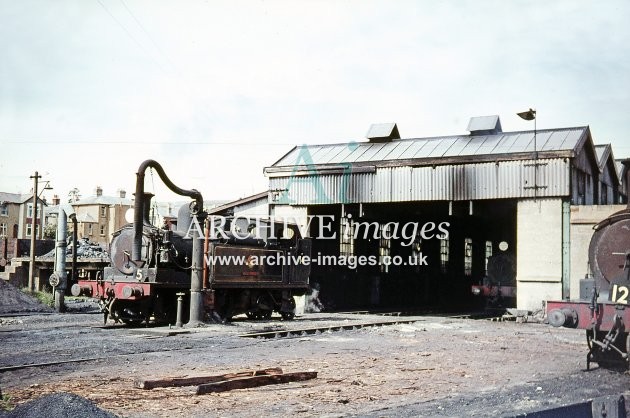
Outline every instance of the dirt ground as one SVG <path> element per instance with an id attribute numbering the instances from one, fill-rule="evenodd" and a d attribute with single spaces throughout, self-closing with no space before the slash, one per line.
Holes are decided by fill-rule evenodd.
<path id="1" fill-rule="evenodd" d="M 254 331 L 393 320 L 384 316 L 322 313 L 306 315 L 288 323 L 276 318 L 268 321 L 236 321 L 230 325 L 210 325 L 177 333 L 167 327 L 149 328 L 101 327 L 102 316 L 96 314 L 68 313 L 47 315 L 39 314 L 0 318 L 0 388 L 11 404 L 20 404 L 49 393 L 68 392 L 83 396 L 102 408 L 122 417 L 265 416 L 510 416 L 546 407 L 557 406 L 605 395 L 623 393 L 630 385 L 628 374 L 600 369 L 585 372 L 586 344 L 583 330 L 556 329 L 544 324 L 487 321 L 433 316 L 404 317 L 414 323 L 325 333 L 289 338 L 263 339 L 244 338 L 238 335 Z M 318 376 L 315 380 L 196 396 L 192 387 L 145 390 L 133 388 L 133 379 L 210 375 L 280 366 L 285 372 L 318 371 Z M 8 370 L 7 367 L 60 361 L 69 362 Z"/>

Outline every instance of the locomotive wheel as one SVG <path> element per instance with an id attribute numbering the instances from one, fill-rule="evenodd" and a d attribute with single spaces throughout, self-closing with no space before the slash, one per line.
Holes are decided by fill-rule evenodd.
<path id="1" fill-rule="evenodd" d="M 121 318 L 121 320 L 125 325 L 132 326 L 139 326 L 142 322 L 142 320 L 131 319 L 127 318 Z"/>
<path id="2" fill-rule="evenodd" d="M 292 297 L 290 297 L 284 301 L 283 306 L 284 310 L 280 312 L 281 315 L 283 320 L 290 320 L 294 319 L 295 315 L 295 310 L 296 306 L 295 301 Z"/>
<path id="3" fill-rule="evenodd" d="M 293 320 L 295 316 L 295 312 L 281 312 L 282 319 L 285 320 Z"/>
<path id="4" fill-rule="evenodd" d="M 260 310 L 256 311 L 250 311 L 246 312 L 246 316 L 250 319 L 255 320 L 267 320 L 271 318 L 272 312 L 271 310 Z"/>

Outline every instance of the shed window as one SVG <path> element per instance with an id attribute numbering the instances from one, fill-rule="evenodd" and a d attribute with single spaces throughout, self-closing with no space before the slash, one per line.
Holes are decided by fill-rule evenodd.
<path id="1" fill-rule="evenodd" d="M 488 266 L 488 261 L 491 256 L 492 258 L 493 252 L 493 246 L 492 241 L 486 241 L 485 246 L 485 268 L 486 274 L 487 276 Z"/>
<path id="2" fill-rule="evenodd" d="M 578 169 L 577 174 L 577 205 L 584 205 L 586 202 L 586 173 Z"/>
<path id="3" fill-rule="evenodd" d="M 5 223 L 1 223 L 0 226 L 0 237 L 6 237 L 7 235 L 7 224 Z"/>
<path id="4" fill-rule="evenodd" d="M 379 253 L 380 272 L 384 273 L 389 273 L 389 264 L 391 260 L 391 241 L 390 224 L 381 224 L 380 227 Z"/>
<path id="5" fill-rule="evenodd" d="M 340 256 L 354 256 L 354 232 L 355 226 L 354 221 L 344 216 L 340 218 Z"/>
<path id="6" fill-rule="evenodd" d="M 440 240 L 440 264 L 441 272 L 445 274 L 448 272 L 450 244 L 448 237 Z"/>
<path id="7" fill-rule="evenodd" d="M 473 259 L 472 255 L 473 251 L 473 243 L 471 238 L 465 238 L 464 243 L 464 273 L 467 277 L 472 275 L 472 269 Z"/>
<path id="8" fill-rule="evenodd" d="M 1 206 L 0 204 L 0 216 L 8 216 L 8 206 L 6 204 L 2 204 Z"/>
<path id="9" fill-rule="evenodd" d="M 421 235 L 419 232 L 416 236 L 412 245 L 412 254 L 414 265 L 418 266 L 420 263 L 422 256 L 422 240 Z"/>

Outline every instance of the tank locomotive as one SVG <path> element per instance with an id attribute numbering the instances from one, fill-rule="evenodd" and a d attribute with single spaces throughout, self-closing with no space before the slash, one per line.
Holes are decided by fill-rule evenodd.
<path id="1" fill-rule="evenodd" d="M 580 281 L 580 289 L 579 300 L 547 301 L 547 315 L 549 323 L 556 327 L 563 327 L 585 329 L 588 347 L 587 360 L 587 370 L 593 361 L 601 366 L 616 366 L 621 365 L 626 369 L 630 364 L 630 202 L 627 208 L 613 214 L 595 226 L 593 235 L 590 242 L 588 256 L 590 271 L 588 275 Z M 624 160 L 624 165 L 627 170 L 630 160 Z"/>
<path id="2" fill-rule="evenodd" d="M 70 289 L 74 296 L 88 296 L 98 299 L 106 321 L 110 318 L 117 322 L 132 324 L 155 322 L 175 323 L 178 301 L 184 304 L 184 316 L 191 304 L 191 318 L 196 304 L 192 294 L 200 293 L 202 302 L 199 307 L 207 317 L 225 321 L 244 312 L 249 318 L 269 318 L 275 310 L 285 319 L 292 319 L 295 313 L 295 302 L 293 296 L 303 295 L 308 288 L 309 265 L 297 263 L 290 265 L 249 262 L 254 259 L 265 260 L 272 257 L 299 260 L 310 253 L 310 240 L 301 238 L 299 228 L 288 224 L 289 231 L 280 231 L 280 239 L 242 238 L 229 232 L 215 237 L 210 236 L 201 194 L 195 190 L 184 190 L 174 185 L 166 175 L 160 164 L 152 160 L 141 163 L 137 176 L 133 224 L 126 225 L 114 233 L 110 247 L 111 265 L 93 279 L 79 281 Z M 159 228 L 149 223 L 149 211 L 152 194 L 144 193 L 144 172 L 149 168 L 154 169 L 168 188 L 178 195 L 191 197 L 193 201 L 179 210 L 176 229 Z M 195 251 L 194 240 L 203 241 L 203 261 L 196 264 L 194 260 L 201 258 Z M 220 264 L 207 262 L 217 257 L 234 262 Z"/>

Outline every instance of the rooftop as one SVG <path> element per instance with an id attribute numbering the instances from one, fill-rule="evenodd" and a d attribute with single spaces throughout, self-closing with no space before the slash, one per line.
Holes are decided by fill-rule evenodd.
<path id="1" fill-rule="evenodd" d="M 496 159 L 513 157 L 514 155 L 534 152 L 534 139 L 536 139 L 536 150 L 542 158 L 547 154 L 563 152 L 572 156 L 578 151 L 590 135 L 588 126 L 578 127 L 540 130 L 535 133 L 531 131 L 502 132 L 485 135 L 461 135 L 393 140 L 384 143 L 362 142 L 352 142 L 336 144 L 297 146 L 266 170 L 281 167 L 303 166 L 348 163 L 363 163 L 389 161 L 418 160 L 455 159 L 468 157 L 491 156 Z"/>
<path id="2" fill-rule="evenodd" d="M 0 204 L 9 203 L 21 204 L 26 202 L 32 199 L 33 194 L 22 194 L 14 193 L 0 192 Z"/>

